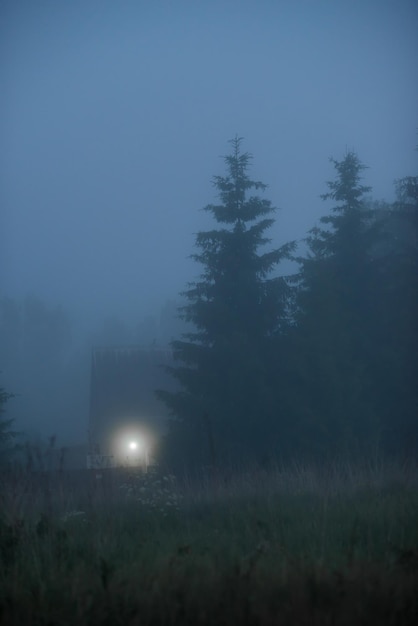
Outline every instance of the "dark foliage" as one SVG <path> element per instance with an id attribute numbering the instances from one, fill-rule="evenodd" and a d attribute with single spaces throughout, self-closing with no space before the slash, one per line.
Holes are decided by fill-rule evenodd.
<path id="1" fill-rule="evenodd" d="M 336 180 L 327 183 L 329 191 L 321 198 L 336 201 L 331 214 L 320 219 L 321 226 L 312 229 L 307 239 L 309 252 L 306 258 L 300 258 L 300 271 L 298 282 L 296 321 L 291 344 L 303 402 L 298 405 L 300 423 L 309 449 L 317 448 L 318 453 L 352 451 L 375 443 L 379 426 L 373 400 L 373 351 L 377 340 L 374 322 L 378 313 L 374 291 L 376 267 L 372 251 L 378 236 L 378 229 L 372 212 L 364 200 L 370 188 L 361 184 L 361 173 L 365 168 L 354 153 L 349 152 L 341 162 L 332 160 L 337 173 Z"/>
<path id="2" fill-rule="evenodd" d="M 376 360 L 376 368 L 379 378 L 379 387 L 375 392 L 383 422 L 385 447 L 393 452 L 409 456 L 418 454 L 418 255 L 418 177 L 406 177 L 396 182 L 397 200 L 385 213 L 382 219 L 383 232 L 379 265 L 379 317 L 375 320 L 380 332 L 381 342 L 375 346 Z"/>
<path id="3" fill-rule="evenodd" d="M 4 419 L 3 415 L 5 410 L 5 405 L 14 395 L 5 391 L 3 388 L 0 388 L 0 464 L 4 463 L 9 457 L 11 450 L 13 441 L 17 434 L 12 428 L 13 420 L 11 419 Z"/>
<path id="4" fill-rule="evenodd" d="M 298 258 L 300 272 L 292 278 L 270 278 L 272 271 L 282 259 L 291 255 L 293 243 L 260 255 L 258 249 L 269 242 L 264 233 L 273 224 L 271 202 L 250 194 L 252 189 L 263 191 L 266 186 L 247 177 L 250 155 L 240 152 L 241 139 L 233 140 L 233 154 L 225 158 L 228 176 L 214 178 L 221 204 L 205 207 L 223 228 L 197 234 L 197 252 L 192 257 L 204 267 L 200 280 L 189 285 L 181 315 L 196 329 L 172 344 L 177 362 L 169 371 L 181 386 L 178 392 L 159 391 L 174 416 L 166 448 L 179 453 L 185 463 L 216 464 L 222 458 L 246 461 L 299 457 L 325 460 L 345 454 L 350 457 L 382 453 L 414 455 L 418 452 L 418 209 L 418 177 L 408 177 L 396 182 L 397 200 L 393 205 L 369 201 L 370 188 L 361 182 L 365 167 L 355 153 L 349 151 L 341 161 L 331 159 L 337 174 L 322 199 L 334 201 L 331 211 L 307 235 L 308 254 Z"/>
<path id="5" fill-rule="evenodd" d="M 241 152 L 241 139 L 236 138 L 232 141 L 233 153 L 226 157 L 227 175 L 214 177 L 214 184 L 219 194 L 220 204 L 210 204 L 205 208 L 222 228 L 196 234 L 197 252 L 191 257 L 204 268 L 199 280 L 190 284 L 184 295 L 188 302 L 182 309 L 183 318 L 194 326 L 194 330 L 172 344 L 178 365 L 169 370 L 182 387 L 178 392 L 159 391 L 159 395 L 167 404 L 173 415 L 170 434 L 175 450 L 181 450 L 185 458 L 205 459 L 212 464 L 223 459 L 235 460 L 265 453 L 280 430 L 281 415 L 277 412 L 279 389 L 275 386 L 276 380 L 271 375 L 271 355 L 276 339 L 285 333 L 288 323 L 288 306 L 289 288 L 284 278 L 271 276 L 273 269 L 291 253 L 293 243 L 259 254 L 259 249 L 270 242 L 264 233 L 271 227 L 275 210 L 269 201 L 250 192 L 266 190 L 264 184 L 248 177 L 250 154 Z"/>

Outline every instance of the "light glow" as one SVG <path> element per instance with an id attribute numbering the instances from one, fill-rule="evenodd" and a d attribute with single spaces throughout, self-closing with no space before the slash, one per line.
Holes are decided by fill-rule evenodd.
<path id="1" fill-rule="evenodd" d="M 151 432 L 145 427 L 133 422 L 133 420 L 127 420 L 126 424 L 114 432 L 111 439 L 112 440 L 111 449 L 117 466 L 135 466 L 144 468 L 147 471 L 154 438 Z"/>

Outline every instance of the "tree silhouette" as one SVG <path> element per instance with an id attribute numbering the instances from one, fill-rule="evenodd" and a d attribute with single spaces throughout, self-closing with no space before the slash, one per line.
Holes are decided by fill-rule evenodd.
<path id="1" fill-rule="evenodd" d="M 232 154 L 225 157 L 226 176 L 215 176 L 213 182 L 219 194 L 219 204 L 210 204 L 204 209 L 211 214 L 220 228 L 196 234 L 197 251 L 191 257 L 204 268 L 198 281 L 191 283 L 183 294 L 187 302 L 181 311 L 184 320 L 195 327 L 172 344 L 177 364 L 169 370 L 181 385 L 178 392 L 159 391 L 159 395 L 169 407 L 172 415 L 170 434 L 175 450 L 182 450 L 186 459 L 200 461 L 206 457 L 213 462 L 215 454 L 222 459 L 253 456 L 263 452 L 271 445 L 273 423 L 279 419 L 272 398 L 277 396 L 276 381 L 270 369 L 274 338 L 283 333 L 287 323 L 287 303 L 289 289 L 284 278 L 270 276 L 273 270 L 284 258 L 289 257 L 293 243 L 260 253 L 259 249 L 271 242 L 265 234 L 274 222 L 273 215 L 275 210 L 270 201 L 250 192 L 264 192 L 266 185 L 249 177 L 248 172 L 251 154 L 241 151 L 242 138 L 232 139 Z"/>

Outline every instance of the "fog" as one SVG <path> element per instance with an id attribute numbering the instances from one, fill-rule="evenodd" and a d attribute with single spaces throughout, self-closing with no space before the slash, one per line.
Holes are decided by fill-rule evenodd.
<path id="1" fill-rule="evenodd" d="M 354 150 L 367 166 L 364 183 L 373 186 L 373 199 L 394 200 L 393 180 L 416 173 L 418 112 L 418 9 L 414 1 L 198 2 L 40 2 L 11 0 L 1 3 L 1 150 L 0 297 L 22 302 L 28 294 L 69 313 L 74 326 L 94 336 L 108 319 L 115 316 L 133 328 L 147 316 L 156 316 L 200 271 L 191 259 L 196 231 L 213 226 L 201 208 L 215 200 L 212 177 L 225 171 L 222 156 L 229 152 L 228 140 L 236 135 L 245 137 L 244 148 L 253 154 L 252 176 L 268 184 L 266 195 L 280 210 L 270 235 L 275 246 L 303 237 L 327 208 L 319 197 L 334 172 L 328 157 L 340 158 L 347 149 Z M 64 437 L 81 440 L 85 430 L 85 414 L 61 429 Z M 38 428 L 43 434 L 53 431 L 54 420 L 52 413 Z M 18 416 L 25 429 L 34 427 L 29 417 Z M 4 364 L 1 376 L 11 379 Z"/>

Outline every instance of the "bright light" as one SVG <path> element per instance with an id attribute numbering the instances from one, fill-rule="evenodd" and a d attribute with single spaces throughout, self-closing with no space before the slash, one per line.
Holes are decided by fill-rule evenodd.
<path id="1" fill-rule="evenodd" d="M 131 422 L 117 430 L 112 437 L 112 451 L 117 466 L 124 466 L 143 467 L 146 472 L 150 461 L 150 457 L 153 447 L 153 435 L 148 430 L 135 423 Z"/>

